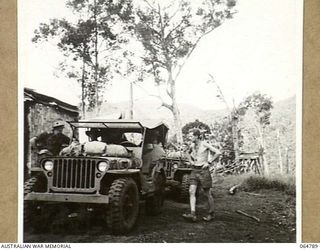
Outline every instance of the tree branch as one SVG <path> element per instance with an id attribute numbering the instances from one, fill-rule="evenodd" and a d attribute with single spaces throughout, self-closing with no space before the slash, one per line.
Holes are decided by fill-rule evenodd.
<path id="1" fill-rule="evenodd" d="M 144 88 L 140 85 L 138 84 L 135 85 L 139 87 L 149 96 L 154 97 L 160 100 L 161 102 L 161 106 L 162 106 L 170 110 L 174 109 L 173 108 L 172 105 L 169 104 L 165 102 L 161 96 L 159 88 L 159 86 L 157 86 L 158 88 L 158 95 L 152 94 L 151 94 Z"/>
<path id="2" fill-rule="evenodd" d="M 146 0 L 143 1 L 152 9 L 152 10 L 157 11 L 155 7 L 152 5 Z"/>
<path id="3" fill-rule="evenodd" d="M 213 27 L 213 28 L 206 32 L 197 39 L 192 48 L 186 56 L 182 64 L 178 66 L 179 68 L 178 67 L 178 72 L 176 74 L 173 78 L 174 82 L 177 79 L 182 70 L 182 69 L 184 66 L 186 62 L 187 61 L 202 38 L 214 30 L 217 27 Z"/>
<path id="4" fill-rule="evenodd" d="M 182 4 L 182 0 L 180 0 L 179 3 L 178 7 L 174 13 L 168 18 L 168 24 L 170 22 L 175 15 L 179 12 L 181 4 Z"/>
<path id="5" fill-rule="evenodd" d="M 178 23 L 179 24 L 172 28 L 172 29 L 165 38 L 166 39 L 176 30 L 184 23 L 184 20 L 182 16 L 182 20 Z M 190 13 L 190 10 L 189 9 L 187 15 L 191 14 Z"/>
<path id="6" fill-rule="evenodd" d="M 159 38 L 161 38 L 161 33 L 153 28 L 146 22 L 143 20 L 143 18 L 140 13 L 137 13 L 137 15 L 139 18 L 141 22 L 143 22 L 144 25 L 148 27 L 148 29 L 158 35 Z"/>

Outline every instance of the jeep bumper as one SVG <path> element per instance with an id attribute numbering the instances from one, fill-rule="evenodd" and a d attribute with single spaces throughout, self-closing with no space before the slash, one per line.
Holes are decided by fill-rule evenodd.
<path id="1" fill-rule="evenodd" d="M 105 195 L 94 194 L 94 195 L 73 194 L 48 193 L 35 193 L 33 192 L 28 194 L 24 197 L 25 202 L 26 201 L 38 201 L 59 202 L 63 202 L 84 203 L 89 203 L 104 204 L 108 204 L 109 202 L 109 196 Z"/>

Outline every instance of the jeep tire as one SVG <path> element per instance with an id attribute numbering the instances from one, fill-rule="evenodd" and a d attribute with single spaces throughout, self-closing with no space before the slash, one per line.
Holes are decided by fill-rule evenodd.
<path id="1" fill-rule="evenodd" d="M 110 203 L 107 220 L 112 233 L 115 234 L 124 234 L 129 232 L 134 226 L 137 220 L 139 212 L 139 194 L 137 186 L 135 182 L 132 178 L 121 178 L 113 181 L 110 187 L 109 192 Z"/>
<path id="2" fill-rule="evenodd" d="M 43 221 L 41 221 L 41 209 L 39 209 L 39 205 L 38 202 L 34 201 L 24 201 L 24 205 L 23 209 L 24 215 L 23 214 L 24 228 L 24 232 L 31 231 L 36 232 L 40 232 L 46 228 L 47 224 Z M 36 191 L 37 187 L 39 184 L 39 180 L 37 177 L 33 177 L 29 179 L 24 183 L 24 196 L 34 191 Z"/>
<path id="3" fill-rule="evenodd" d="M 187 174 L 183 174 L 181 180 L 180 190 L 179 195 L 179 199 L 180 201 L 185 203 L 189 201 L 189 195 L 190 179 L 190 175 L 189 173 Z"/>

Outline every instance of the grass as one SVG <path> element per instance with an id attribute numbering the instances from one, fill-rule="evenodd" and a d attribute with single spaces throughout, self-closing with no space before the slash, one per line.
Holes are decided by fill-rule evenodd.
<path id="1" fill-rule="evenodd" d="M 244 180 L 241 185 L 241 189 L 245 191 L 255 191 L 263 189 L 272 189 L 285 192 L 286 194 L 295 196 L 294 195 L 296 194 L 296 190 L 295 179 L 293 176 L 270 176 L 266 177 L 255 175 L 250 175 L 252 176 L 247 176 Z"/>

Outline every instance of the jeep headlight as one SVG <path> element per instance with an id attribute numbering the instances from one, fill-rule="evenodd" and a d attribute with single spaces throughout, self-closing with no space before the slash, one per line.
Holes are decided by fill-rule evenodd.
<path id="1" fill-rule="evenodd" d="M 43 166 L 46 171 L 52 171 L 53 169 L 53 161 L 49 160 L 45 161 Z"/>
<path id="2" fill-rule="evenodd" d="M 102 161 L 98 163 L 98 167 L 97 167 L 100 172 L 104 172 L 109 169 L 109 162 L 105 161 Z"/>
<path id="3" fill-rule="evenodd" d="M 174 165 L 173 163 L 173 168 L 176 169 L 178 169 L 178 164 L 176 162 Z"/>

